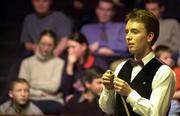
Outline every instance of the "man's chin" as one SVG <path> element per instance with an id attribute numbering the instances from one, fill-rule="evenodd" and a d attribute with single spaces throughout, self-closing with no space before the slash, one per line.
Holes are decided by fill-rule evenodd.
<path id="1" fill-rule="evenodd" d="M 130 50 L 128 51 L 132 54 L 133 54 L 137 53 L 133 50 Z"/>
<path id="2" fill-rule="evenodd" d="M 22 106 L 26 104 L 28 102 L 26 101 L 20 101 L 18 104 Z"/>

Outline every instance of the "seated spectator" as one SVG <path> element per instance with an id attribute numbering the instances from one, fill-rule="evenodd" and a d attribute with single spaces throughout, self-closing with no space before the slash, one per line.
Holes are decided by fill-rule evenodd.
<path id="1" fill-rule="evenodd" d="M 179 48 L 180 44 L 179 40 L 180 42 L 180 31 L 179 22 L 178 24 L 177 20 L 173 19 L 163 19 L 162 14 L 165 9 L 165 7 L 163 3 L 159 0 L 150 0 L 148 1 L 147 1 L 145 5 L 146 9 L 153 13 L 159 20 L 160 27 L 160 31 L 159 36 L 155 44 L 155 46 L 160 45 L 165 45 L 171 48 L 173 53 L 173 58 L 174 56 L 177 60 L 178 53 L 180 49 Z"/>
<path id="2" fill-rule="evenodd" d="M 166 46 L 162 45 L 160 45 L 156 47 L 155 52 L 156 56 L 165 63 L 172 68 L 176 75 L 176 90 L 174 94 L 173 99 L 171 102 L 171 106 L 169 114 L 169 116 L 179 116 L 180 112 L 180 69 L 179 67 L 175 67 L 174 65 L 174 61 L 172 57 L 172 52 L 170 48 Z"/>
<path id="3" fill-rule="evenodd" d="M 102 86 L 102 82 L 101 77 L 103 73 L 103 72 L 100 68 L 96 67 L 92 67 L 92 68 L 85 70 L 85 72 L 81 80 L 85 88 L 86 88 L 85 91 L 80 94 L 75 94 L 69 99 L 65 105 L 63 112 L 63 115 L 71 115 L 82 116 L 86 115 L 91 116 L 95 115 L 98 116 L 105 116 L 105 115 L 99 107 L 98 102 L 98 98 L 100 95 L 103 87 Z"/>
<path id="4" fill-rule="evenodd" d="M 0 106 L 0 115 L 43 115 L 43 114 L 40 109 L 31 102 L 29 100 L 29 94 L 30 94 L 29 92 L 30 86 L 28 82 L 24 79 L 17 79 L 12 82 L 10 86 L 9 95 L 11 99 L 4 103 Z"/>
<path id="5" fill-rule="evenodd" d="M 98 4 L 96 8 L 96 14 L 98 21 L 98 23 L 94 24 L 89 24 L 82 27 L 81 32 L 86 36 L 88 41 L 90 44 L 90 50 L 94 53 L 98 55 L 107 56 L 116 56 L 127 57 L 130 55 L 127 48 L 125 37 L 125 24 L 123 23 L 118 23 L 112 22 L 112 18 L 114 13 L 114 5 L 112 1 L 110 0 L 99 0 Z"/>
<path id="6" fill-rule="evenodd" d="M 52 6 L 53 2 L 52 0 L 32 0 L 32 4 L 34 8 L 35 12 L 35 13 L 30 14 L 25 18 L 22 31 L 21 38 L 21 42 L 24 46 L 26 50 L 34 53 L 36 51 L 38 40 L 40 33 L 44 30 L 49 29 L 53 30 L 56 34 L 58 39 L 58 44 L 56 48 L 54 50 L 54 54 L 57 56 L 61 54 L 66 47 L 67 38 L 66 38 L 71 32 L 71 24 L 69 19 L 61 12 L 55 11 L 53 11 L 49 8 Z M 28 53 L 30 52 L 25 52 Z"/>
<path id="7" fill-rule="evenodd" d="M 68 48 L 68 52 L 65 75 L 63 76 L 62 85 L 62 90 L 64 91 L 65 97 L 69 94 L 71 94 L 75 92 L 76 90 L 79 91 L 83 91 L 84 89 L 84 87 L 79 83 L 79 79 L 83 76 L 84 73 L 83 73 L 85 69 L 88 69 L 94 66 L 97 66 L 104 70 L 104 71 L 107 70 L 108 67 L 105 61 L 104 61 L 98 57 L 96 57 L 92 54 L 91 53 L 88 46 L 88 43 L 84 35 L 79 33 L 75 33 L 68 37 L 68 45 L 67 43 Z M 75 84 L 74 83 L 76 83 L 74 82 L 78 82 Z M 73 85 L 74 84 L 74 85 L 74 88 Z M 77 89 L 74 89 L 75 88 Z"/>
<path id="8" fill-rule="evenodd" d="M 54 56 L 52 52 L 53 52 L 55 45 L 55 40 L 56 38 L 54 33 L 50 30 L 44 30 L 40 35 L 40 36 L 36 52 L 34 55 L 23 60 L 20 70 L 19 74 L 19 78 L 23 78 L 27 80 L 30 84 L 31 86 L 30 90 L 31 94 L 30 95 L 30 99 L 34 101 L 34 102 L 44 113 L 45 114 L 59 114 L 61 113 L 61 109 L 63 102 L 62 93 L 59 91 L 61 82 L 62 74 L 64 66 L 64 62 L 63 60 L 59 58 Z"/>

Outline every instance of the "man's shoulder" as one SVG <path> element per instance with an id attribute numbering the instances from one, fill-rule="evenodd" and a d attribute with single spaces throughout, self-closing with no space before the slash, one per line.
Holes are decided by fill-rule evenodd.
<path id="1" fill-rule="evenodd" d="M 125 28 L 125 23 L 123 22 L 112 22 L 112 25 L 115 26 L 124 26 Z"/>
<path id="2" fill-rule="evenodd" d="M 164 19 L 159 22 L 163 22 L 163 24 L 174 25 L 175 25 L 179 24 L 177 20 L 172 18 L 167 18 L 169 19 Z"/>
<path id="3" fill-rule="evenodd" d="M 29 104 L 29 108 L 35 109 L 40 111 L 40 110 L 34 103 L 30 101 Z"/>
<path id="4" fill-rule="evenodd" d="M 36 14 L 35 13 L 31 13 L 25 16 L 25 20 L 31 20 L 35 18 L 36 16 Z"/>
<path id="5" fill-rule="evenodd" d="M 159 68 L 157 72 L 158 72 L 158 75 L 163 75 L 165 77 L 174 77 L 171 79 L 175 79 L 173 78 L 177 76 L 176 75 L 172 68 L 165 64 L 162 64 Z"/>
<path id="6" fill-rule="evenodd" d="M 111 25 L 113 29 L 117 30 L 121 30 L 121 32 L 125 30 L 125 23 L 123 22 L 113 22 Z"/>
<path id="7" fill-rule="evenodd" d="M 10 105 L 11 104 L 11 100 L 7 100 L 9 101 L 6 101 L 0 105 L 0 109 L 8 108 Z"/>
<path id="8" fill-rule="evenodd" d="M 68 18 L 63 12 L 57 11 L 53 11 L 51 15 L 49 15 L 56 18 L 65 19 L 63 18 L 68 19 Z"/>
<path id="9" fill-rule="evenodd" d="M 90 23 L 92 24 L 87 24 L 82 27 L 83 28 L 96 28 L 101 24 L 97 23 Z M 108 23 L 112 26 L 116 26 L 117 27 L 121 26 L 125 26 L 125 23 L 123 22 L 110 22 L 112 23 Z"/>
<path id="10" fill-rule="evenodd" d="M 56 11 L 56 10 L 51 13 L 54 15 L 60 16 L 64 16 L 66 15 L 62 12 L 60 11 Z"/>
<path id="11" fill-rule="evenodd" d="M 42 115 L 43 114 L 41 110 L 32 102 L 29 102 L 29 106 L 28 109 L 29 113 L 34 115 L 34 114 L 38 115 Z"/>
<path id="12" fill-rule="evenodd" d="M 97 23 L 93 23 L 89 24 L 86 24 L 82 26 L 82 29 L 92 29 L 97 28 L 99 24 Z"/>
<path id="13" fill-rule="evenodd" d="M 80 31 L 81 31 L 81 33 L 83 33 L 84 34 L 87 35 L 87 34 L 89 35 L 91 33 L 91 35 L 94 35 L 97 32 L 97 29 L 98 29 L 98 23 L 85 24 L 85 25 L 83 25 Z M 89 32 L 91 32 L 89 33 Z M 93 33 L 93 34 L 92 33 Z"/>
<path id="14" fill-rule="evenodd" d="M 115 70 L 114 74 L 115 72 L 115 75 L 118 75 L 119 72 L 128 60 L 127 58 L 126 60 L 122 61 L 116 66 Z"/>

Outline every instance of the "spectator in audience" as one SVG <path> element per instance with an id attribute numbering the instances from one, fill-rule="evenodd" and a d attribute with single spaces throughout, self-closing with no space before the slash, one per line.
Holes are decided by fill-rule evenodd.
<path id="1" fill-rule="evenodd" d="M 50 29 L 54 31 L 56 34 L 58 39 L 58 43 L 57 47 L 53 51 L 56 56 L 58 56 L 63 52 L 66 47 L 67 38 L 66 38 L 71 32 L 71 23 L 69 19 L 61 12 L 56 11 L 52 11 L 50 8 L 52 5 L 53 0 L 32 0 L 32 2 L 35 12 L 27 16 L 26 17 L 24 21 L 21 37 L 21 42 L 24 46 L 27 51 L 35 52 L 38 45 L 37 46 L 39 36 L 42 31 L 46 29 Z M 30 53 L 28 52 L 27 52 L 25 53 Z"/>
<path id="2" fill-rule="evenodd" d="M 53 51 L 55 46 L 55 41 L 56 37 L 53 31 L 49 30 L 44 30 L 40 35 L 40 37 L 36 51 L 36 53 L 32 56 L 25 59 L 23 61 L 21 65 L 19 74 L 19 78 L 23 78 L 27 80 L 30 84 L 31 85 L 30 92 L 31 92 L 30 97 L 34 102 L 44 113 L 45 114 L 60 114 L 62 105 L 63 103 L 62 93 L 59 91 L 62 77 L 62 74 L 64 66 L 64 61 L 61 59 L 53 55 Z"/>
<path id="3" fill-rule="evenodd" d="M 129 56 L 129 54 L 126 43 L 125 36 L 125 24 L 123 23 L 118 23 L 112 22 L 112 18 L 114 14 L 114 5 L 112 1 L 110 0 L 99 0 L 99 1 L 96 8 L 96 14 L 98 21 L 98 23 L 94 24 L 89 24 L 82 27 L 81 32 L 86 36 L 88 41 L 90 44 L 90 50 L 94 53 L 98 55 L 107 56 L 117 56 L 125 57 Z"/>
<path id="4" fill-rule="evenodd" d="M 173 57 L 174 55 L 176 59 L 178 54 L 178 53 L 180 49 L 179 50 L 180 42 L 180 30 L 179 23 L 174 19 L 163 19 L 162 14 L 165 9 L 165 7 L 163 3 L 159 0 L 150 0 L 148 1 L 147 1 L 145 5 L 146 9 L 152 12 L 159 20 L 160 26 L 160 30 L 159 37 L 154 47 L 158 45 L 165 45 L 171 48 L 173 52 Z"/>
<path id="5" fill-rule="evenodd" d="M 84 88 L 79 81 L 80 77 L 82 77 L 84 73 L 83 73 L 85 69 L 88 69 L 94 66 L 98 66 L 102 69 L 105 70 L 108 68 L 107 64 L 103 60 L 98 57 L 94 57 L 93 53 L 92 55 L 91 53 L 88 46 L 88 43 L 84 35 L 77 32 L 68 37 L 68 45 L 67 43 L 68 48 L 68 52 L 65 75 L 63 77 L 62 84 L 62 88 L 64 91 L 65 97 L 69 94 L 76 92 L 73 90 L 82 91 L 84 90 Z M 77 89 L 74 89 L 75 88 Z"/>
<path id="6" fill-rule="evenodd" d="M 98 103 L 98 99 L 101 93 L 102 89 L 102 81 L 100 77 L 102 76 L 103 70 L 97 67 L 92 67 L 92 68 L 85 70 L 85 72 L 81 80 L 85 88 L 85 91 L 80 94 L 74 94 L 73 97 L 70 98 L 65 105 L 63 112 L 64 115 L 75 115 L 79 116 L 90 115 L 104 116 L 105 115 L 99 107 Z"/>
<path id="7" fill-rule="evenodd" d="M 171 102 L 171 106 L 169 114 L 169 116 L 179 116 L 180 112 L 180 69 L 179 67 L 175 67 L 174 65 L 174 61 L 172 56 L 172 52 L 170 48 L 168 46 L 162 45 L 158 45 L 155 50 L 155 53 L 157 57 L 173 69 L 176 75 L 176 90 L 174 94 L 173 99 Z"/>
<path id="8" fill-rule="evenodd" d="M 11 84 L 9 90 L 9 95 L 11 99 L 11 100 L 8 101 L 4 103 L 0 106 L 0 115 L 43 115 L 43 114 L 40 109 L 31 102 L 29 100 L 29 94 L 30 94 L 29 92 L 30 86 L 28 82 L 24 79 L 16 79 L 18 80 L 14 80 Z"/>

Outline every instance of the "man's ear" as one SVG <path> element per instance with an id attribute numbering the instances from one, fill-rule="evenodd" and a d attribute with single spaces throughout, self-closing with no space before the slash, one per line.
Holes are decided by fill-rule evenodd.
<path id="1" fill-rule="evenodd" d="M 148 34 L 147 41 L 150 42 L 152 41 L 154 37 L 154 33 L 152 32 L 151 32 Z"/>
<path id="2" fill-rule="evenodd" d="M 115 16 L 115 8 L 114 10 L 113 8 L 111 17 L 113 17 Z M 112 19 L 113 18 L 111 18 L 111 19 Z"/>
<path id="3" fill-rule="evenodd" d="M 83 48 L 81 49 L 86 50 L 88 46 L 84 43 L 82 44 Z"/>
<path id="4" fill-rule="evenodd" d="M 89 89 L 90 87 L 90 83 L 89 82 L 85 82 L 85 87 Z"/>
<path id="5" fill-rule="evenodd" d="M 165 6 L 163 4 L 160 8 L 161 13 L 163 13 L 165 10 Z"/>
<path id="6" fill-rule="evenodd" d="M 10 98 L 13 98 L 13 95 L 11 89 L 8 94 Z"/>
<path id="7" fill-rule="evenodd" d="M 99 11 L 99 8 L 97 6 L 95 9 L 95 14 L 97 15 Z"/>

